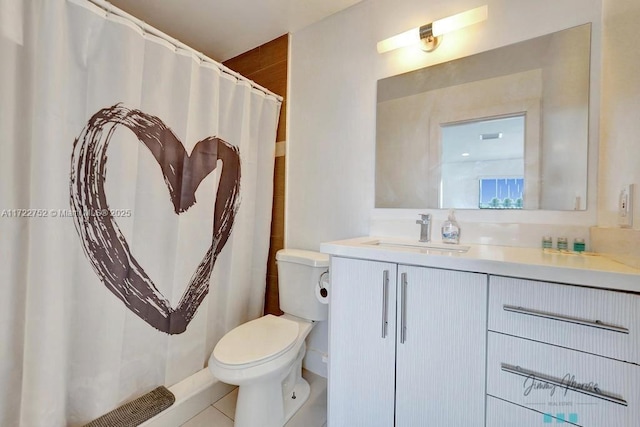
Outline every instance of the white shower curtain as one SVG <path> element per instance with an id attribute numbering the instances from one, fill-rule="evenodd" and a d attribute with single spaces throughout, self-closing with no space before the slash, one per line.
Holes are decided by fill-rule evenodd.
<path id="1" fill-rule="evenodd" d="M 146 32 L 131 20 L 109 13 L 84 0 L 0 0 L 0 189 L 0 427 L 78 426 L 159 385 L 172 385 L 203 368 L 216 342 L 231 328 L 262 313 L 270 228 L 275 134 L 281 100 L 223 71 L 218 65 Z"/>

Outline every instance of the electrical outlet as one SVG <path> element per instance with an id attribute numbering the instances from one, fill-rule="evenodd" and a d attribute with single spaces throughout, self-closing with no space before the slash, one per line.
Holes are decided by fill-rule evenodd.
<path id="1" fill-rule="evenodd" d="M 623 228 L 631 228 L 633 224 L 633 200 L 634 184 L 630 184 L 622 187 L 619 195 L 618 204 L 618 224 Z"/>

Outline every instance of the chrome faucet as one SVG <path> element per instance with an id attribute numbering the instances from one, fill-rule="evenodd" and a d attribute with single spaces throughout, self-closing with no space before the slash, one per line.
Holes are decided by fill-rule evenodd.
<path id="1" fill-rule="evenodd" d="M 420 220 L 416 220 L 416 223 L 421 225 L 420 234 L 420 242 L 429 242 L 431 233 L 431 214 L 420 214 L 421 218 Z"/>

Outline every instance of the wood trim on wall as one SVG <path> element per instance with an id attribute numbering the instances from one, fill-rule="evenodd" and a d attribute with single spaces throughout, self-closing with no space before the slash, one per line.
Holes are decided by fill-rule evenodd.
<path id="1" fill-rule="evenodd" d="M 276 141 L 276 149 L 272 219 L 269 256 L 267 268 L 266 287 L 264 313 L 279 315 L 283 314 L 279 307 L 278 278 L 275 257 L 276 252 L 284 247 L 284 209 L 285 187 L 285 166 L 284 145 L 287 138 L 286 131 L 286 121 L 288 69 L 288 57 L 289 35 L 285 34 L 273 40 L 224 62 L 224 65 L 266 88 L 283 97 L 283 101 L 280 113 Z"/>

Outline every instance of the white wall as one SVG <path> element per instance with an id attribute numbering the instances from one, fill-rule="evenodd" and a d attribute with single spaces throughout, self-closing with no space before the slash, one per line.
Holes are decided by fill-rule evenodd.
<path id="1" fill-rule="evenodd" d="M 286 213 L 285 218 L 285 247 L 291 247 L 318 250 L 321 241 L 368 234 L 369 211 L 373 203 L 373 153 L 375 134 L 374 118 L 375 114 L 375 73 L 371 66 L 371 57 L 376 45 L 368 46 L 373 38 L 369 1 L 346 10 L 292 35 L 291 46 L 288 132 Z"/>
<path id="2" fill-rule="evenodd" d="M 285 246 L 318 251 L 321 242 L 366 235 L 373 231 L 414 230 L 417 213 L 428 210 L 374 210 L 376 83 L 378 79 L 539 36 L 588 22 L 593 22 L 593 59 L 595 82 L 599 82 L 601 0 L 407 0 L 366 0 L 354 6 L 291 35 L 290 61 L 286 207 L 285 220 Z M 528 245 L 543 234 L 549 234 L 548 224 L 561 226 L 558 230 L 568 236 L 585 237 L 586 226 L 596 224 L 596 206 L 595 201 L 596 175 L 594 169 L 590 173 L 588 210 L 581 212 L 500 212 L 458 211 L 457 217 L 463 228 L 471 222 L 485 224 L 474 228 L 477 242 L 495 242 Z M 438 49 L 430 54 L 406 49 L 378 55 L 375 43 L 388 37 L 443 17 L 482 5 L 489 4 L 489 19 L 485 22 L 448 35 Z M 309 339 L 310 350 L 326 351 L 326 321 L 316 327 Z M 591 144 L 596 142 L 599 131 L 597 119 L 590 123 Z M 446 219 L 446 211 L 432 210 L 436 221 Z M 595 90 L 591 105 L 599 106 L 599 95 Z M 323 366 L 312 366 L 307 362 L 306 367 L 321 373 Z M 592 149 L 589 156 L 595 162 L 598 153 Z M 536 227 L 520 225 L 526 223 L 544 224 Z M 502 227 L 492 227 L 493 222 L 503 223 Z M 635 0 L 623 0 L 628 6 Z M 525 230 L 530 239 L 522 239 Z M 467 231 L 464 236 L 474 235 Z"/>
<path id="3" fill-rule="evenodd" d="M 603 38 L 603 56 L 602 105 L 601 112 L 602 127 L 600 147 L 600 164 L 598 182 L 598 226 L 612 227 L 617 225 L 617 206 L 618 194 L 622 185 L 633 183 L 640 187 L 640 76 L 640 58 L 638 47 L 640 12 L 640 2 L 636 0 L 605 0 L 603 14 L 604 27 Z M 640 188 L 636 188 L 634 208 L 635 214 L 634 229 L 640 230 Z"/>
<path id="4" fill-rule="evenodd" d="M 318 250 L 320 242 L 370 234 L 379 213 L 373 209 L 374 198 L 376 81 L 381 78 L 520 41 L 588 22 L 593 22 L 593 44 L 596 73 L 599 64 L 601 0 L 474 0 L 435 0 L 428 2 L 413 0 L 367 0 L 293 34 L 291 48 L 289 107 L 289 128 L 286 226 L 286 246 Z M 375 49 L 378 41 L 413 27 L 484 4 L 489 4 L 489 18 L 485 22 L 447 35 L 439 48 L 431 54 L 405 49 L 379 55 Z M 596 223 L 595 197 L 590 197 L 587 212 L 511 212 L 489 213 L 474 211 L 459 211 L 458 219 L 461 224 L 475 222 L 529 223 L 590 226 Z M 383 215 L 395 217 L 404 222 L 413 221 L 419 211 L 400 210 Z M 591 120 L 590 133 L 596 142 L 599 129 L 597 120 Z M 595 171 L 590 171 L 590 195 L 595 194 Z M 435 220 L 444 219 L 447 212 L 434 210 Z M 600 105 L 596 94 L 594 104 Z M 598 154 L 592 149 L 591 157 Z"/>

